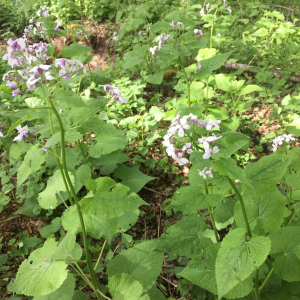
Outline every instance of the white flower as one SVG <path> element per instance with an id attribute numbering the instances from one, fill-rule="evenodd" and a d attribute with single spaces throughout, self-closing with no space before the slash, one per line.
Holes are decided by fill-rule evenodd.
<path id="1" fill-rule="evenodd" d="M 202 67 L 200 61 L 197 65 L 197 69 L 199 69 L 200 71 L 201 67 Z"/>
<path id="2" fill-rule="evenodd" d="M 202 17 L 206 15 L 204 11 L 204 9 L 203 7 L 200 11 L 200 14 Z"/>
<path id="3" fill-rule="evenodd" d="M 205 171 L 205 167 L 203 171 L 201 171 L 198 169 L 197 169 L 199 172 L 199 175 L 203 177 L 205 180 L 207 176 L 206 177 Z"/>
<path id="4" fill-rule="evenodd" d="M 209 158 L 214 154 L 219 152 L 219 149 L 216 145 L 213 149 L 207 148 L 205 148 L 205 154 L 203 155 L 203 159 L 207 159 Z"/>
<path id="5" fill-rule="evenodd" d="M 22 125 L 18 125 L 16 128 L 16 129 L 19 133 L 19 135 L 15 137 L 13 141 L 21 141 L 22 139 L 26 139 L 28 137 L 27 134 L 27 133 L 29 130 L 27 125 L 23 127 L 20 126 Z"/>
<path id="6" fill-rule="evenodd" d="M 114 32 L 113 37 L 112 39 L 116 41 L 118 41 L 119 40 L 118 35 L 118 33 L 116 32 Z"/>
<path id="7" fill-rule="evenodd" d="M 208 120 L 206 126 L 206 130 L 210 131 L 213 127 L 219 128 L 219 125 L 218 124 L 222 122 L 219 120 Z"/>
<path id="8" fill-rule="evenodd" d="M 155 46 L 151 48 L 150 49 L 150 53 L 151 51 L 152 55 L 155 55 L 157 52 L 157 48 L 159 47 Z"/>
<path id="9" fill-rule="evenodd" d="M 221 37 L 220 33 L 219 33 L 215 36 L 217 37 Z"/>
<path id="10" fill-rule="evenodd" d="M 283 135 L 285 136 L 285 140 L 287 143 L 291 143 L 289 142 L 293 140 L 294 141 L 295 140 L 294 136 L 293 138 L 291 134 L 287 134 L 289 135 Z"/>

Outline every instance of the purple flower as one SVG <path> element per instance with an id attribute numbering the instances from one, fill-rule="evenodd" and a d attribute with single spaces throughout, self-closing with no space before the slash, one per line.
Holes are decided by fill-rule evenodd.
<path id="1" fill-rule="evenodd" d="M 23 139 L 27 139 L 28 137 L 27 133 L 28 133 L 29 130 L 27 125 L 23 127 L 20 126 L 22 125 L 18 125 L 16 128 L 16 129 L 19 133 L 19 135 L 15 137 L 13 141 L 21 141 Z"/>
<path id="2" fill-rule="evenodd" d="M 48 152 L 48 149 L 46 148 L 41 148 L 43 151 Z"/>
<path id="3" fill-rule="evenodd" d="M 20 94 L 20 90 L 18 88 L 17 90 L 13 90 L 12 92 L 12 96 L 15 97 L 16 100 L 17 95 Z"/>
<path id="4" fill-rule="evenodd" d="M 176 26 L 173 21 L 172 19 L 172 23 L 169 24 L 174 28 L 176 28 Z"/>
<path id="5" fill-rule="evenodd" d="M 79 29 L 78 29 L 76 33 L 76 35 L 83 35 L 83 31 Z"/>
<path id="6" fill-rule="evenodd" d="M 197 69 L 199 69 L 200 71 L 201 67 L 202 67 L 200 61 L 197 65 Z"/>
<path id="7" fill-rule="evenodd" d="M 99 87 L 103 87 L 106 92 L 117 102 L 121 104 L 122 103 L 128 103 L 128 100 L 124 99 L 121 95 L 121 93 L 118 87 L 116 87 L 109 85 L 99 85 Z"/>
<path id="8" fill-rule="evenodd" d="M 229 13 L 231 14 L 232 13 L 231 6 L 229 6 L 226 8 Z"/>

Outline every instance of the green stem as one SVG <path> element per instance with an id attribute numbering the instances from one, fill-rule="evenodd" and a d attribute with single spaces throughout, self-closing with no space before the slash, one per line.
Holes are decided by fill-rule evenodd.
<path id="1" fill-rule="evenodd" d="M 71 196 L 67 182 L 62 167 L 60 160 L 58 157 L 57 148 L 55 144 L 54 149 L 54 151 L 56 155 L 57 160 L 59 167 L 64 183 L 64 184 L 66 188 L 69 200 L 72 206 L 74 204 Z M 48 98 L 48 114 L 51 130 L 52 135 L 54 135 L 54 131 L 53 124 L 52 120 L 51 111 L 49 108 L 51 108 L 53 105 L 51 101 L 49 96 Z M 62 145 L 61 146 L 63 149 Z"/>
<path id="2" fill-rule="evenodd" d="M 243 199 L 240 193 L 233 182 L 228 176 L 227 178 L 231 186 L 235 192 L 239 199 L 241 206 L 244 219 L 247 229 L 248 234 L 251 239 L 252 237 L 252 233 L 249 224 L 245 208 Z"/>
<path id="3" fill-rule="evenodd" d="M 208 211 L 210 215 L 212 225 L 216 239 L 217 242 L 220 242 L 218 232 L 216 227 L 214 218 L 213 214 L 213 210 L 211 206 L 209 206 L 208 209 Z M 208 188 L 206 180 L 204 180 L 206 194 L 209 194 Z"/>
<path id="4" fill-rule="evenodd" d="M 103 104 L 99 106 L 90 113 L 84 117 L 80 120 L 73 124 L 64 130 L 66 131 L 71 130 L 73 127 L 82 122 L 93 114 L 105 104 Z"/>
<path id="5" fill-rule="evenodd" d="M 85 260 L 81 260 L 69 259 L 54 259 L 54 261 L 67 261 L 74 262 L 79 263 L 77 262 L 82 263 L 86 263 L 86 261 Z"/>
<path id="6" fill-rule="evenodd" d="M 259 286 L 259 291 L 261 291 L 269 279 L 271 275 L 274 270 L 274 268 L 272 268 L 269 273 L 260 287 Z"/>
<path id="7" fill-rule="evenodd" d="M 102 296 L 97 292 L 97 289 L 100 289 L 100 286 L 93 268 L 91 259 L 88 248 L 87 235 L 85 228 L 82 214 L 80 209 L 78 197 L 77 197 L 76 193 L 69 176 L 67 169 L 66 161 L 65 146 L 65 131 L 60 117 L 50 98 L 49 97 L 49 101 L 52 109 L 58 121 L 60 127 L 61 135 L 61 149 L 62 165 L 66 178 L 66 179 L 71 190 L 75 201 L 80 222 L 82 231 L 82 235 L 85 252 L 87 265 L 92 281 L 97 298 L 97 299 L 102 300 Z"/>
<path id="8" fill-rule="evenodd" d="M 105 240 L 100 253 L 98 259 L 94 268 L 94 270 L 96 270 L 100 261 L 102 255 L 106 242 L 106 240 Z"/>
<path id="9" fill-rule="evenodd" d="M 289 221 L 287 225 L 287 226 L 290 225 L 293 220 L 300 209 L 299 207 L 295 213 L 294 213 L 292 217 Z"/>
<path id="10" fill-rule="evenodd" d="M 186 80 L 187 89 L 188 99 L 188 104 L 189 108 L 191 107 L 190 98 L 190 86 L 187 74 L 186 75 L 185 69 L 183 65 L 183 63 L 180 56 L 178 56 L 181 66 L 183 72 Z"/>

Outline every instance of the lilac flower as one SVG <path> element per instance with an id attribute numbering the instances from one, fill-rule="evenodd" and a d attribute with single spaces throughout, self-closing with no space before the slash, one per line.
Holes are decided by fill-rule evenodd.
<path id="1" fill-rule="evenodd" d="M 279 146 L 283 144 L 283 140 L 284 141 L 287 143 L 291 143 L 290 142 L 295 140 L 295 138 L 290 134 L 287 135 L 285 134 L 282 135 L 274 138 L 272 142 L 272 148 L 273 146 L 272 150 L 275 151 L 277 150 Z"/>
<path id="2" fill-rule="evenodd" d="M 79 29 L 78 29 L 76 33 L 76 35 L 83 35 L 83 31 Z"/>
<path id="3" fill-rule="evenodd" d="M 85 35 L 82 36 L 87 39 L 88 37 L 86 33 Z"/>
<path id="4" fill-rule="evenodd" d="M 206 10 L 208 11 L 210 7 L 210 3 L 206 4 Z"/>
<path id="5" fill-rule="evenodd" d="M 148 23 L 147 28 L 146 26 L 146 30 L 149 31 L 151 28 L 150 24 L 151 26 L 152 24 L 153 23 Z"/>
<path id="6" fill-rule="evenodd" d="M 170 22 L 170 25 L 174 28 L 176 28 L 176 24 L 175 26 L 173 19 L 171 24 Z"/>
<path id="7" fill-rule="evenodd" d="M 20 90 L 18 89 L 12 91 L 12 96 L 15 97 L 15 101 L 17 96 L 19 93 L 20 95 Z"/>
<path id="8" fill-rule="evenodd" d="M 209 143 L 212 142 L 217 142 L 215 141 L 223 136 L 217 137 L 216 137 L 214 133 L 212 136 L 199 138 L 198 141 L 204 145 L 202 146 L 206 149 L 207 148 L 209 148 Z"/>
<path id="9" fill-rule="evenodd" d="M 231 6 L 229 6 L 226 8 L 229 13 L 231 14 L 232 13 Z"/>
<path id="10" fill-rule="evenodd" d="M 122 103 L 128 103 L 128 100 L 124 99 L 121 95 L 121 93 L 118 87 L 116 87 L 109 85 L 99 85 L 99 87 L 103 87 L 106 92 L 107 93 L 117 102 L 121 104 Z"/>
<path id="11" fill-rule="evenodd" d="M 212 170 L 210 167 L 208 171 L 206 166 L 203 170 L 204 171 L 200 171 L 201 170 L 197 169 L 199 172 L 199 175 L 203 177 L 205 180 L 207 176 L 207 175 L 212 178 L 213 177 Z"/>
<path id="12" fill-rule="evenodd" d="M 223 1 L 223 2 L 225 6 L 227 1 L 225 0 L 223 0 Z"/>
<path id="13" fill-rule="evenodd" d="M 153 46 L 155 47 L 150 48 L 150 53 L 151 51 L 152 55 L 154 55 L 158 52 L 157 51 L 158 46 Z"/>
<path id="14" fill-rule="evenodd" d="M 15 81 L 9 81 L 8 79 L 6 86 L 10 88 L 14 88 L 12 89 L 16 88 L 16 84 L 17 85 Z"/>
<path id="15" fill-rule="evenodd" d="M 19 133 L 19 135 L 15 137 L 13 141 L 21 141 L 23 139 L 27 139 L 28 137 L 27 133 L 28 133 L 29 130 L 27 125 L 23 127 L 20 126 L 22 125 L 18 125 L 16 128 Z"/>
<path id="16" fill-rule="evenodd" d="M 118 35 L 118 33 L 116 32 L 114 32 L 112 40 L 113 38 L 114 41 L 118 41 L 119 40 Z"/>
<path id="17" fill-rule="evenodd" d="M 27 87 L 30 92 L 36 88 L 36 83 L 43 78 L 39 75 L 43 74 L 44 70 L 47 70 L 52 66 L 48 65 L 40 65 L 32 68 L 29 72 L 34 74 L 32 74 L 28 79 L 27 82 Z M 53 79 L 49 72 L 45 72 L 49 74 L 47 74 L 47 78 L 49 78 Z"/>
<path id="18" fill-rule="evenodd" d="M 203 35 L 203 32 L 202 31 L 198 29 L 194 29 L 194 34 L 197 34 L 197 37 L 199 37 Z"/>
<path id="19" fill-rule="evenodd" d="M 205 126 L 207 128 L 205 129 L 209 131 L 214 127 L 219 128 L 219 125 L 218 124 L 222 122 L 219 120 L 208 120 Z"/>
<path id="20" fill-rule="evenodd" d="M 44 150 L 42 151 L 48 152 L 48 149 L 46 148 L 41 148 L 41 150 Z"/>
<path id="21" fill-rule="evenodd" d="M 200 16 L 203 16 L 201 17 L 206 16 L 204 9 L 203 7 L 200 11 Z"/>
<path id="22" fill-rule="evenodd" d="M 180 27 L 184 26 L 182 22 L 177 22 L 176 27 L 177 28 L 182 28 Z"/>
<path id="23" fill-rule="evenodd" d="M 203 155 L 203 159 L 207 159 L 209 158 L 214 154 L 219 152 L 219 148 L 216 146 L 214 147 L 212 148 L 214 149 L 206 148 L 205 150 L 205 154 Z"/>
<path id="24" fill-rule="evenodd" d="M 202 67 L 200 61 L 197 65 L 197 69 L 199 69 L 200 71 L 201 67 Z"/>
<path id="25" fill-rule="evenodd" d="M 55 26 L 54 30 L 59 31 L 60 31 L 60 27 L 62 26 L 60 23 L 56 22 L 54 22 Z"/>

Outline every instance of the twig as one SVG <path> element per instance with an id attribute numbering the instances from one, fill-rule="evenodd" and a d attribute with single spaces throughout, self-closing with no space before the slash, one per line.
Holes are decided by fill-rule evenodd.
<path id="1" fill-rule="evenodd" d="M 166 195 L 160 192 L 154 190 L 146 187 L 144 186 L 143 188 L 151 191 L 162 195 L 165 196 L 166 196 Z"/>
<path id="2" fill-rule="evenodd" d="M 160 275 L 158 276 L 163 279 L 167 282 L 174 286 L 176 289 L 177 287 L 177 285 L 165 278 Z"/>
<path id="3" fill-rule="evenodd" d="M 294 9 L 282 6 L 278 5 L 266 5 L 272 7 L 276 7 L 289 10 L 290 11 L 296 11 L 296 9 Z"/>
<path id="4" fill-rule="evenodd" d="M 253 70 L 249 70 L 249 68 L 250 66 L 246 64 L 235 63 L 230 61 L 226 61 L 223 65 L 223 67 L 231 69 L 235 69 L 235 70 L 239 69 L 243 69 L 244 71 L 248 71 L 252 73 L 258 73 L 258 71 Z M 300 76 L 294 76 L 294 75 L 290 77 L 289 80 L 293 82 L 300 83 Z M 280 73 L 275 71 L 274 73 L 273 71 L 273 76 L 277 78 L 283 78 L 283 77 Z"/>

